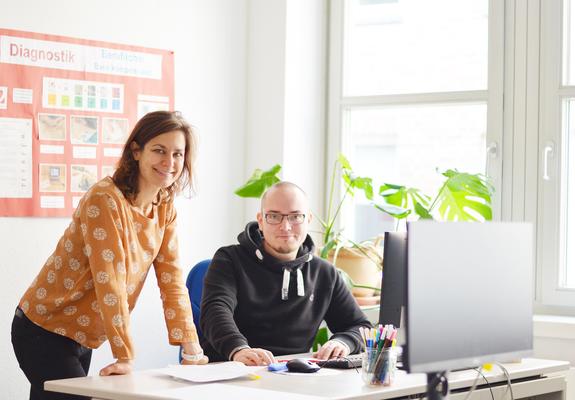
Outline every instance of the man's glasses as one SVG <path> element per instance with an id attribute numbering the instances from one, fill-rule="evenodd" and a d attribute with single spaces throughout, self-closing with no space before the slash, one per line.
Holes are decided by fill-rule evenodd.
<path id="1" fill-rule="evenodd" d="M 302 224 L 305 220 L 306 214 L 289 214 L 269 213 L 265 213 L 265 220 L 268 224 L 273 225 L 277 225 L 281 224 L 284 218 L 284 216 L 291 225 L 297 225 Z"/>

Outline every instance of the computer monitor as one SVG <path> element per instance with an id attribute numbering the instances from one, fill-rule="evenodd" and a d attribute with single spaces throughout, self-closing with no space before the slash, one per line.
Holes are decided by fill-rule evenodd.
<path id="1" fill-rule="evenodd" d="M 380 304 L 379 323 L 383 325 L 392 324 L 396 327 L 400 327 L 402 318 L 402 309 L 405 305 L 406 297 L 405 280 L 407 265 L 407 232 L 386 232 L 384 239 L 384 254 Z"/>
<path id="2" fill-rule="evenodd" d="M 533 234 L 531 224 L 494 222 L 478 223 L 442 223 L 427 221 L 408 223 L 406 331 L 406 347 L 403 359 L 407 371 L 428 373 L 475 367 L 488 362 L 507 361 L 531 355 L 533 342 L 532 324 L 533 280 Z"/>

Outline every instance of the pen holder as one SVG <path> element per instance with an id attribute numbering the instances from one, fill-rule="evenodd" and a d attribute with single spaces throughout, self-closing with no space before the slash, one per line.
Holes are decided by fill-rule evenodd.
<path id="1" fill-rule="evenodd" d="M 387 348 L 383 348 L 380 350 L 375 349 L 367 350 L 363 353 L 362 364 L 362 378 L 365 383 L 371 385 L 379 385 L 388 386 L 393 383 L 397 366 L 397 354 L 394 347 Z"/>

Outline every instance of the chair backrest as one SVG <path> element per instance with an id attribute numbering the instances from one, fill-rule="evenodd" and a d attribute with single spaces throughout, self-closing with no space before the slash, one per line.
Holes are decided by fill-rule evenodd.
<path id="1" fill-rule="evenodd" d="M 189 272 L 186 281 L 186 286 L 188 290 L 192 307 L 193 316 L 193 320 L 197 330 L 198 336 L 201 336 L 201 330 L 199 325 L 200 315 L 200 308 L 202 296 L 203 284 L 205 274 L 212 259 L 207 259 L 196 264 Z"/>

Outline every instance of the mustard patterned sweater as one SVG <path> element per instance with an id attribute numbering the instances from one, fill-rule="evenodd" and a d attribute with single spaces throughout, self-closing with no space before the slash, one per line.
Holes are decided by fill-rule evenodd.
<path id="1" fill-rule="evenodd" d="M 56 248 L 20 301 L 19 305 L 29 319 L 45 329 L 67 337 L 89 348 L 96 348 L 109 339 L 113 355 L 118 359 L 134 359 L 134 349 L 130 333 L 130 315 L 142 288 L 149 269 L 153 263 L 161 295 L 170 344 L 199 341 L 193 323 L 188 293 L 182 279 L 182 273 L 179 267 L 176 231 L 176 212 L 172 202 L 165 201 L 153 206 L 153 214 L 149 219 L 132 206 L 108 176 L 97 183 L 85 194 L 74 213 L 72 221 L 59 241 Z"/>

